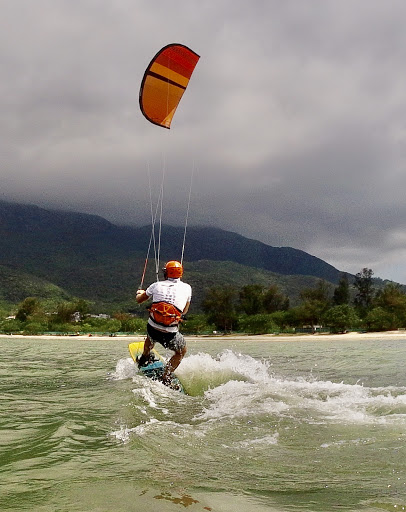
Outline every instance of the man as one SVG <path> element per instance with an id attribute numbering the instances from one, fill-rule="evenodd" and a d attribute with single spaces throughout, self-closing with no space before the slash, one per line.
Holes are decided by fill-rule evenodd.
<path id="1" fill-rule="evenodd" d="M 162 379 L 163 384 L 170 384 L 172 372 L 178 367 L 186 352 L 186 343 L 183 336 L 179 331 L 179 324 L 189 308 L 192 292 L 190 285 L 181 281 L 183 270 L 182 264 L 177 261 L 168 261 L 163 270 L 165 280 L 153 283 L 145 290 L 137 290 L 136 297 L 137 303 L 142 303 L 152 298 L 152 303 L 149 309 L 150 315 L 147 325 L 147 337 L 144 344 L 144 350 L 138 361 L 138 366 L 142 366 L 147 363 L 150 353 L 156 342 L 175 352 L 165 367 Z"/>

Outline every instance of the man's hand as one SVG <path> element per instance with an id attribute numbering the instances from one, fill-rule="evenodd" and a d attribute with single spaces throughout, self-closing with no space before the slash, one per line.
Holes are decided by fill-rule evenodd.
<path id="1" fill-rule="evenodd" d="M 141 303 L 148 299 L 148 297 L 146 294 L 145 290 L 139 289 L 136 293 L 136 299 L 137 303 Z"/>

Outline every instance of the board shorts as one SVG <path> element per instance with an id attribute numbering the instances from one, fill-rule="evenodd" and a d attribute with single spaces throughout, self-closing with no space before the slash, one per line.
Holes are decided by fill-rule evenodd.
<path id="1" fill-rule="evenodd" d="M 149 324 L 147 324 L 147 330 L 148 336 L 152 344 L 159 343 L 165 348 L 177 352 L 179 352 L 186 347 L 186 342 L 183 336 L 179 331 L 175 332 L 167 332 L 159 331 Z"/>

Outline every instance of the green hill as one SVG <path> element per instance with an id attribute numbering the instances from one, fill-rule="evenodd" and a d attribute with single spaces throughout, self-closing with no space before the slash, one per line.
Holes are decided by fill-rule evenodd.
<path id="1" fill-rule="evenodd" d="M 38 297 L 39 299 L 51 302 L 57 302 L 63 300 L 67 300 L 70 298 L 68 293 L 56 285 L 48 281 L 32 275 L 18 269 L 10 268 L 0 264 L 0 301 L 13 304 L 19 303 L 27 297 L 32 296 Z"/>
<path id="2" fill-rule="evenodd" d="M 74 296 L 93 301 L 96 308 L 109 310 L 134 307 L 133 294 L 139 285 L 151 231 L 149 226 L 139 227 L 117 226 L 98 216 L 83 214 L 48 210 L 35 206 L 0 202 L 0 264 L 3 269 L 13 269 L 14 278 L 5 277 L 2 283 L 2 293 L 7 301 L 18 301 L 25 293 L 45 297 L 53 293 L 60 296 Z M 337 284 L 341 272 L 319 258 L 289 247 L 276 248 L 240 235 L 215 228 L 203 227 L 189 227 L 185 255 L 185 265 L 188 281 L 194 286 L 195 294 L 194 303 L 197 308 L 204 290 L 214 284 L 229 283 L 239 287 L 251 283 L 277 283 L 294 301 L 302 287 L 311 286 L 318 278 Z M 180 258 L 184 228 L 163 226 L 161 243 L 161 261 Z M 145 283 L 156 280 L 150 264 Z"/>

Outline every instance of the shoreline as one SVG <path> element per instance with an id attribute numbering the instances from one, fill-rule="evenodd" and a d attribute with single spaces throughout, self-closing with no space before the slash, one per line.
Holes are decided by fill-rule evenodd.
<path id="1" fill-rule="evenodd" d="M 360 340 L 377 339 L 393 339 L 406 338 L 406 330 L 371 332 L 349 332 L 342 334 L 326 334 L 320 333 L 310 334 L 264 334 L 260 335 L 238 334 L 210 335 L 185 335 L 186 341 L 194 341 L 198 340 L 211 341 L 234 341 L 262 341 L 266 342 L 289 341 L 301 341 L 305 342 L 314 341 L 338 341 L 352 338 L 356 338 Z M 119 340 L 138 341 L 144 341 L 146 335 L 121 335 L 117 336 L 101 335 L 60 335 L 56 334 L 38 335 L 6 334 L 0 334 L 0 339 L 13 339 L 11 338 L 26 339 L 61 340 L 75 339 L 82 341 L 93 341 L 108 340 L 115 341 Z"/>
<path id="2" fill-rule="evenodd" d="M 313 341 L 337 341 L 349 339 L 357 339 L 361 340 L 376 339 L 399 339 L 404 338 L 406 342 L 406 330 L 397 331 L 367 332 L 361 332 L 352 331 L 341 334 L 326 334 L 322 333 L 308 334 L 265 334 L 259 335 L 237 334 L 210 336 L 212 335 L 191 336 L 187 336 L 185 340 L 190 340 L 194 338 L 211 341 L 223 339 L 226 340 L 250 341 L 248 340 L 276 342 L 281 341 L 286 342 L 293 341 L 297 342 L 298 341 L 308 342 Z"/>

